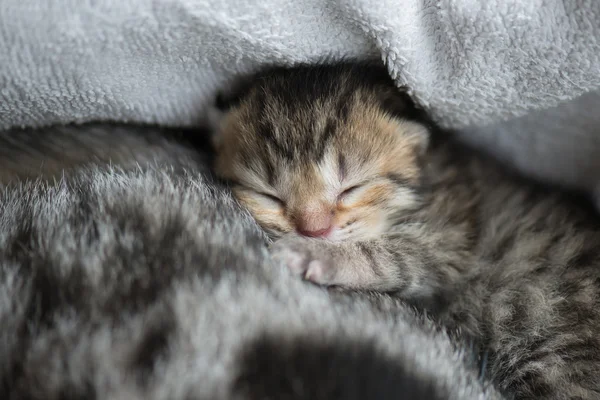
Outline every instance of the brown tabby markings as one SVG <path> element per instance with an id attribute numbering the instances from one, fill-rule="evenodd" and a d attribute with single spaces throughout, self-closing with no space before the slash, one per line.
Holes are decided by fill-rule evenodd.
<path id="1" fill-rule="evenodd" d="M 600 393 L 600 223 L 596 214 L 582 206 L 575 206 L 568 195 L 534 186 L 444 137 L 429 141 L 426 128 L 413 120 L 418 116 L 390 81 L 384 69 L 370 65 L 339 65 L 275 69 L 258 77 L 228 114 L 220 132 L 216 171 L 234 183 L 234 192 L 275 240 L 272 254 L 305 279 L 327 286 L 388 291 L 428 309 L 450 328 L 476 339 L 490 351 L 488 372 L 502 389 L 519 399 L 599 399 Z M 350 193 L 340 194 L 357 185 Z"/>
<path id="2" fill-rule="evenodd" d="M 376 100 L 368 93 L 358 93 L 350 98 L 351 103 L 347 105 L 346 116 L 332 127 L 326 121 L 336 120 L 335 101 L 325 102 L 309 112 L 297 109 L 286 112 L 277 109 L 272 105 L 266 107 L 269 112 L 262 114 L 265 120 L 274 121 L 288 117 L 287 126 L 279 127 L 273 124 L 277 134 L 284 135 L 286 133 L 304 135 L 303 121 L 318 120 L 313 126 L 323 130 L 321 139 L 328 142 L 317 163 L 298 155 L 298 159 L 286 159 L 286 150 L 276 146 L 268 147 L 257 135 L 262 135 L 261 121 L 257 119 L 256 102 L 245 103 L 227 115 L 223 122 L 217 148 L 219 153 L 216 168 L 223 177 L 239 183 L 234 190 L 239 199 L 249 208 L 260 223 L 275 237 L 304 226 L 315 228 L 330 226 L 342 228 L 361 222 L 363 234 L 375 235 L 387 229 L 387 216 L 382 214 L 380 206 L 394 201 L 398 190 L 395 180 L 417 185 L 419 180 L 419 170 L 416 164 L 418 146 L 425 136 L 424 129 L 414 123 L 392 119 L 376 104 Z M 358 184 L 363 186 L 354 194 L 343 199 L 337 198 L 343 190 Z M 416 199 L 406 195 L 399 206 L 410 208 L 416 204 Z M 278 197 L 280 201 L 269 201 L 256 192 Z M 373 142 L 370 135 L 377 135 L 385 140 Z M 277 179 L 263 179 L 277 173 Z M 255 153 L 262 156 L 258 158 L 246 155 Z M 331 149 L 349 149 L 339 153 Z M 366 100 L 374 104 L 364 107 Z M 352 229 L 343 233 L 351 235 Z M 331 240 L 337 240 L 334 232 Z"/>

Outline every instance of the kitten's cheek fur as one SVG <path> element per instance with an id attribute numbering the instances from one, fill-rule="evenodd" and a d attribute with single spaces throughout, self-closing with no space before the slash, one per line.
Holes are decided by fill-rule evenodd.
<path id="1" fill-rule="evenodd" d="M 336 242 L 364 240 L 375 239 L 379 238 L 381 234 L 385 233 L 389 228 L 390 223 L 388 215 L 380 210 L 373 209 L 363 213 L 350 215 L 347 219 L 354 221 L 349 224 L 345 223 L 339 224 L 343 226 L 338 228 L 334 228 L 332 232 L 327 238 L 331 241 Z"/>

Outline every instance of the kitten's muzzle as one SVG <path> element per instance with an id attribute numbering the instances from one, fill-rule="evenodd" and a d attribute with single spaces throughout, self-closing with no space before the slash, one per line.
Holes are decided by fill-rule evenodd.
<path id="1" fill-rule="evenodd" d="M 330 234 L 333 228 L 333 217 L 332 213 L 328 207 L 323 207 L 321 208 L 304 210 L 296 219 L 296 228 L 299 234 L 308 237 L 325 237 Z"/>

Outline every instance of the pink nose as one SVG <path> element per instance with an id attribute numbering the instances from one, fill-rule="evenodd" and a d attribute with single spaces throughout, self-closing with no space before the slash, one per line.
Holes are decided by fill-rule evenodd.
<path id="1" fill-rule="evenodd" d="M 331 231 L 331 226 L 327 227 L 328 228 L 312 231 L 308 231 L 300 229 L 298 231 L 301 235 L 309 237 L 326 237 Z"/>
<path id="2" fill-rule="evenodd" d="M 325 237 L 331 232 L 333 223 L 333 214 L 325 207 L 316 208 L 316 207 L 311 209 L 305 209 L 304 212 L 299 213 L 296 218 L 296 226 L 298 233 L 304 236 L 313 237 Z"/>

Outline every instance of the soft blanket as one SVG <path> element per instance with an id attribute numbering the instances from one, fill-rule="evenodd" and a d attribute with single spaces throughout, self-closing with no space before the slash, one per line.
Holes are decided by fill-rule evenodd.
<path id="1" fill-rule="evenodd" d="M 0 129 L 20 125 L 36 126 L 54 123 L 104 119 L 186 125 L 200 121 L 216 89 L 239 73 L 245 73 L 266 64 L 324 60 L 346 57 L 382 57 L 398 85 L 409 86 L 414 96 L 443 126 L 456 128 L 485 124 L 556 105 L 600 86 L 600 2 L 591 0 L 224 0 L 2 0 L 0 10 Z"/>

